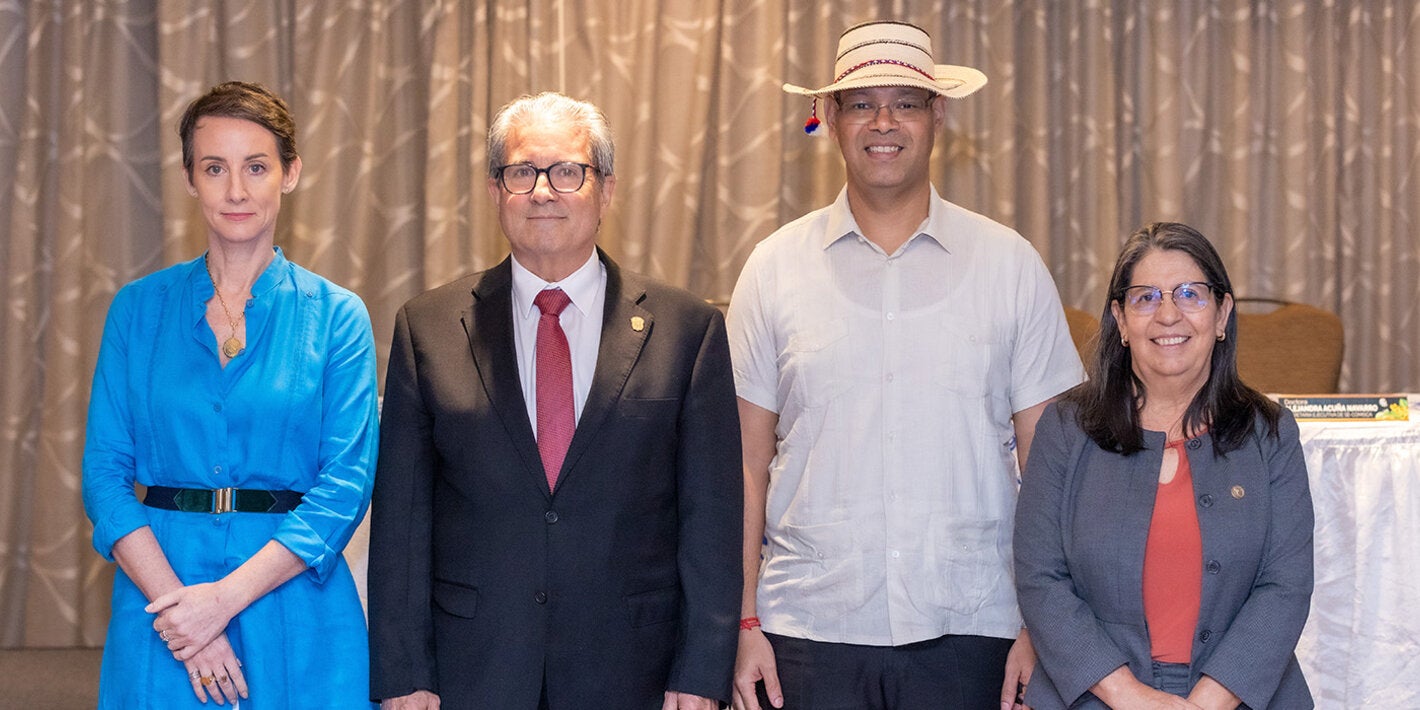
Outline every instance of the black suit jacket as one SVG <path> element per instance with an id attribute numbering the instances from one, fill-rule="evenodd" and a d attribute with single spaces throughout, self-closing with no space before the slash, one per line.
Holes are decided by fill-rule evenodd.
<path id="1" fill-rule="evenodd" d="M 742 467 L 736 403 L 723 319 L 719 312 L 687 293 L 622 271 L 599 251 L 608 273 L 605 312 L 594 379 L 555 490 L 549 491 L 521 390 L 512 335 L 511 261 L 415 297 L 398 314 L 388 370 L 373 508 L 369 577 L 372 698 L 396 697 L 424 688 L 440 694 L 443 708 L 536 708 L 545 679 L 550 707 L 658 708 L 667 689 L 728 700 L 735 652 L 742 579 Z"/>

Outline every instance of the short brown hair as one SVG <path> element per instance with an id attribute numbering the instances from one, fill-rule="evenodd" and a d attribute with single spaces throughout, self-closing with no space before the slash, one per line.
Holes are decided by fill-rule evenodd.
<path id="1" fill-rule="evenodd" d="M 206 116 L 216 116 L 236 118 L 251 121 L 269 130 L 275 138 L 283 172 L 288 169 L 297 157 L 295 137 L 296 129 L 294 120 L 287 104 L 276 94 L 260 84 L 238 81 L 229 81 L 217 85 L 191 103 L 184 112 L 178 127 L 182 145 L 182 161 L 185 172 L 191 177 L 194 162 L 193 137 L 199 118 Z"/>

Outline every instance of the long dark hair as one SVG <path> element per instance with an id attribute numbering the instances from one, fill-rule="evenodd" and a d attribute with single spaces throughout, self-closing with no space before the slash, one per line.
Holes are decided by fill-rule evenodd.
<path id="1" fill-rule="evenodd" d="M 1122 344 L 1120 329 L 1110 305 L 1118 302 L 1122 309 L 1123 290 L 1130 286 L 1135 266 L 1150 252 L 1169 249 L 1187 254 L 1199 266 L 1219 299 L 1234 292 L 1221 258 L 1206 237 L 1186 224 L 1161 222 L 1143 226 L 1128 238 L 1117 260 L 1100 320 L 1101 326 L 1094 360 L 1090 364 L 1090 380 L 1067 393 L 1064 399 L 1075 404 L 1081 428 L 1099 447 L 1127 455 L 1145 449 L 1139 412 L 1148 393 L 1133 371 L 1130 350 Z M 1236 308 L 1225 326 L 1225 339 L 1214 344 L 1208 379 L 1185 411 L 1183 425 L 1186 432 L 1210 431 L 1215 453 L 1221 456 L 1242 446 L 1253 431 L 1256 418 L 1259 414 L 1268 425 L 1268 436 L 1278 436 L 1279 405 L 1241 381 L 1236 366 Z"/>

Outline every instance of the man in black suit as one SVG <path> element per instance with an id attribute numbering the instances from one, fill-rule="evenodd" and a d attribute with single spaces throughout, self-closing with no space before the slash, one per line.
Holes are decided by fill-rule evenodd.
<path id="1" fill-rule="evenodd" d="M 512 256 L 494 268 L 424 293 L 408 302 L 398 315 L 388 370 L 373 508 L 369 584 L 373 697 L 389 708 L 647 708 L 714 708 L 729 698 L 741 588 L 742 474 L 736 402 L 723 320 L 717 311 L 685 292 L 623 271 L 594 244 L 602 215 L 614 195 L 613 145 L 603 114 L 592 105 L 547 92 L 505 105 L 489 129 L 489 185 Z"/>

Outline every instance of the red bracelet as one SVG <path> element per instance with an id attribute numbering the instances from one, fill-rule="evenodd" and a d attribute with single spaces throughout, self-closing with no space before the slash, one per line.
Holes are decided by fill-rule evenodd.
<path id="1" fill-rule="evenodd" d="M 751 630 L 760 627 L 760 621 L 758 617 L 753 616 L 744 618 L 739 621 L 739 628 L 742 630 Z"/>

